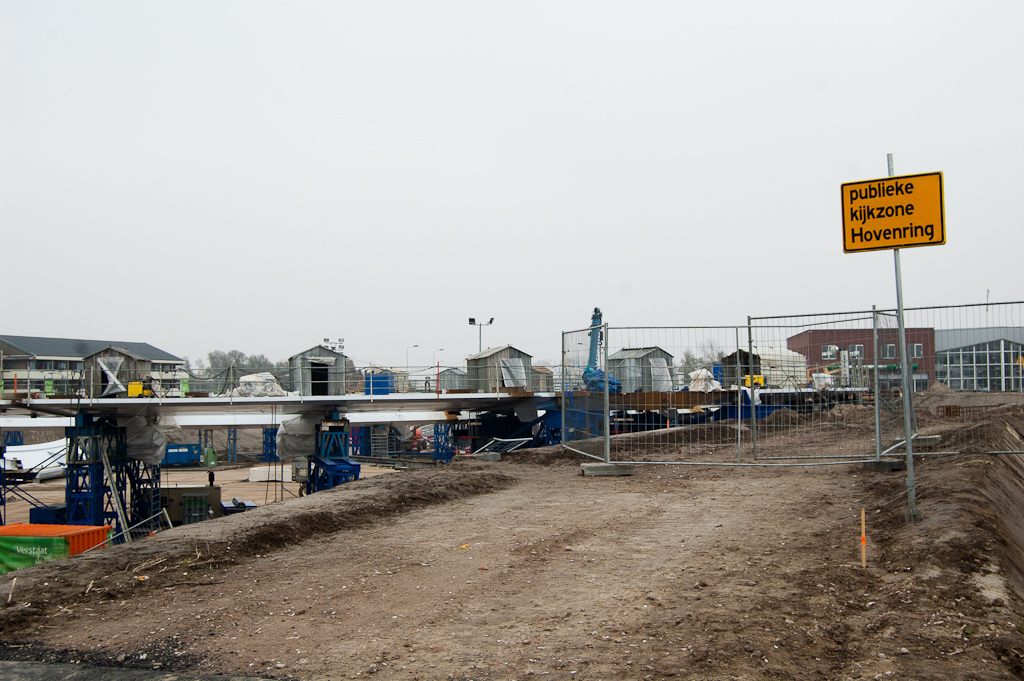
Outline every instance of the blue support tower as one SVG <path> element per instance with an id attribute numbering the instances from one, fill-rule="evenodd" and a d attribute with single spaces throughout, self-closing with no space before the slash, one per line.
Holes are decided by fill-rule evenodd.
<path id="1" fill-rule="evenodd" d="M 5 446 L 20 446 L 24 444 L 23 435 L 22 430 L 5 430 L 3 433 L 3 440 L 2 444 Z"/>
<path id="2" fill-rule="evenodd" d="M 227 442 L 226 449 L 227 461 L 231 463 L 237 462 L 238 444 L 238 436 L 237 429 L 233 428 L 227 430 Z"/>
<path id="3" fill-rule="evenodd" d="M 118 535 L 129 528 L 122 527 L 117 510 L 118 502 L 122 506 L 129 527 L 142 523 L 160 511 L 160 466 L 127 458 L 126 430 L 104 419 L 80 414 L 76 416 L 76 425 L 65 429 L 68 446 L 66 502 L 68 524 L 100 526 L 112 525 Z M 105 470 L 104 457 L 109 465 L 109 470 Z"/>
<path id="4" fill-rule="evenodd" d="M 452 437 L 453 428 L 450 424 L 444 423 L 434 425 L 433 436 L 434 459 L 440 461 L 447 463 L 451 462 L 455 453 Z"/>
<path id="5" fill-rule="evenodd" d="M 352 480 L 358 480 L 361 468 L 359 464 L 349 459 L 349 452 L 351 431 L 347 421 L 336 420 L 332 422 L 325 421 L 317 427 L 316 438 L 316 450 L 314 456 L 310 458 L 306 492 L 308 494 L 329 489 Z"/>
<path id="6" fill-rule="evenodd" d="M 277 426 L 263 428 L 263 450 L 261 456 L 261 461 L 268 462 L 275 462 L 279 460 L 277 455 L 276 440 L 278 428 Z"/>

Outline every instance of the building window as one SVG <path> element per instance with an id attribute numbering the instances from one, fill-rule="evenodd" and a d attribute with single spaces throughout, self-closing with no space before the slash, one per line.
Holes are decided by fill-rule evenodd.
<path id="1" fill-rule="evenodd" d="M 864 358 L 864 348 L 863 344 L 855 344 L 848 347 L 851 358 Z"/>
<path id="2" fill-rule="evenodd" d="M 822 345 L 821 350 L 821 356 L 823 360 L 833 360 L 837 359 L 838 346 L 832 345 Z"/>
<path id="3" fill-rule="evenodd" d="M 882 359 L 896 359 L 896 344 L 886 344 L 881 347 L 882 353 Z"/>
<path id="4" fill-rule="evenodd" d="M 909 358 L 916 359 L 923 358 L 923 344 L 918 343 L 914 343 L 909 345 Z"/>

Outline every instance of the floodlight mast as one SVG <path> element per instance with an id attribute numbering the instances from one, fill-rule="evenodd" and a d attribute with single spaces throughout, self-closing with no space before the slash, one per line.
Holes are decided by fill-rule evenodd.
<path id="1" fill-rule="evenodd" d="M 493 317 L 487 322 L 477 322 L 475 318 L 469 318 L 469 325 L 473 326 L 477 326 L 479 331 L 478 348 L 478 352 L 482 352 L 482 327 L 492 325 L 494 321 Z"/>

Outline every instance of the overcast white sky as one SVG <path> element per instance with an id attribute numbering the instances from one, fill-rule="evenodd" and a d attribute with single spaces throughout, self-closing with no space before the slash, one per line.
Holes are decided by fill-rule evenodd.
<path id="1" fill-rule="evenodd" d="M 894 153 L 897 174 L 944 171 L 948 244 L 901 252 L 907 306 L 964 303 L 1021 299 L 1022 217 L 1024 2 L 505 2 L 48 2 L 0 1 L 0 329 L 3 333 L 144 341 L 193 359 L 219 348 L 284 359 L 327 338 L 343 338 L 352 358 L 382 363 L 411 364 L 455 363 L 477 350 L 477 331 L 466 318 L 496 318 L 484 331 L 484 347 L 509 343 L 539 358 L 557 359 L 560 331 L 586 326 L 596 305 L 612 325 L 703 325 L 743 323 L 748 315 L 792 314 L 896 305 L 892 254 L 842 252 L 840 184 L 886 176 L 886 153 Z"/>

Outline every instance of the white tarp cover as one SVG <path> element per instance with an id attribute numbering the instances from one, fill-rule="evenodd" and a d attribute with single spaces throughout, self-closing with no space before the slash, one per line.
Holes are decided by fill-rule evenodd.
<path id="1" fill-rule="evenodd" d="M 129 419 L 125 422 L 119 420 L 118 425 L 126 428 L 126 448 L 128 457 L 152 465 L 159 464 L 164 458 L 169 435 L 180 432 L 180 428 L 172 415 L 163 414 L 154 414 L 144 413 Z"/>
<path id="2" fill-rule="evenodd" d="M 255 374 L 246 375 L 239 378 L 239 386 L 231 391 L 231 396 L 236 397 L 282 397 L 288 394 L 280 385 L 274 375 L 268 372 L 262 372 Z"/>
<path id="3" fill-rule="evenodd" d="M 820 390 L 834 387 L 835 383 L 835 379 L 832 375 L 825 373 L 812 374 L 813 388 Z"/>
<path id="4" fill-rule="evenodd" d="M 689 391 L 709 392 L 721 389 L 721 383 L 714 379 L 712 372 L 702 368 L 689 373 L 690 380 Z"/>
<path id="5" fill-rule="evenodd" d="M 316 449 L 316 426 L 319 419 L 297 416 L 282 422 L 277 431 L 276 439 L 277 457 L 284 462 L 298 456 L 312 456 Z"/>
<path id="6" fill-rule="evenodd" d="M 525 366 L 522 358 L 504 358 L 500 359 L 503 384 L 506 387 L 518 387 L 525 388 L 527 387 Z"/>
<path id="7" fill-rule="evenodd" d="M 650 358 L 652 385 L 651 391 L 655 392 L 669 392 L 673 390 L 671 374 L 665 358 Z"/>
<path id="8" fill-rule="evenodd" d="M 26 445 L 7 446 L 4 465 L 6 470 L 18 470 L 18 466 L 13 464 L 17 462 L 22 470 L 60 468 L 66 464 L 66 457 L 67 439 L 61 439 L 50 442 Z"/>
<path id="9" fill-rule="evenodd" d="M 117 356 L 113 357 L 97 358 L 97 364 L 101 367 L 108 380 L 108 384 L 100 397 L 104 397 L 122 392 L 126 392 L 126 387 L 117 379 L 117 374 L 124 361 L 123 357 Z"/>

